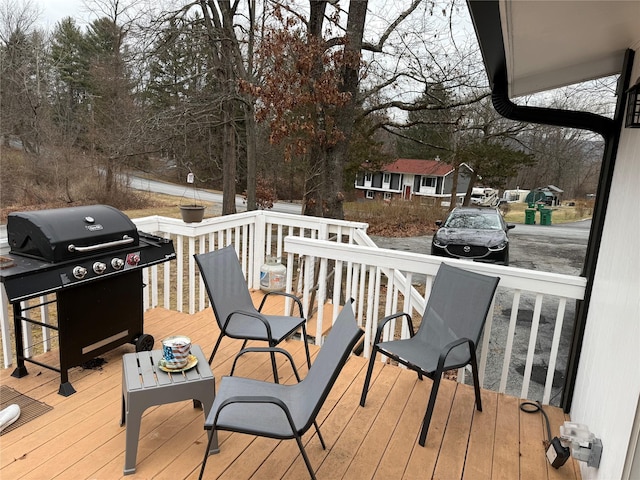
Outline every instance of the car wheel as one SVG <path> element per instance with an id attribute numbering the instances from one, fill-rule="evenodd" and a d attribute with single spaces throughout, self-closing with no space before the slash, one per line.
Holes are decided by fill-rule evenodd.
<path id="1" fill-rule="evenodd" d="M 503 262 L 504 267 L 509 265 L 509 254 L 508 250 L 505 254 Z"/>

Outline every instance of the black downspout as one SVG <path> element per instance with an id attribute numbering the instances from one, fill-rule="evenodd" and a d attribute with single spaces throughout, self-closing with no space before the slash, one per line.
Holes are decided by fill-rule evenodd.
<path id="1" fill-rule="evenodd" d="M 494 107 L 501 115 L 512 120 L 587 130 L 600 134 L 604 139 L 605 145 L 591 227 L 582 275 L 587 279 L 584 300 L 577 302 L 576 317 L 572 334 L 571 348 L 566 373 L 561 404 L 566 414 L 570 411 L 573 395 L 591 295 L 603 230 L 609 196 L 623 121 L 626 93 L 629 87 L 635 51 L 628 49 L 625 55 L 623 66 L 617 90 L 618 101 L 613 119 L 587 112 L 571 111 L 548 108 L 521 106 L 515 104 L 509 99 L 507 74 L 504 68 L 497 71 L 493 81 L 492 99 Z"/>

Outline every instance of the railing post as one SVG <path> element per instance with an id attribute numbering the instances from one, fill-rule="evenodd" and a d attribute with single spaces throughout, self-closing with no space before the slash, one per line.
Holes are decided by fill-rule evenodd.
<path id="1" fill-rule="evenodd" d="M 253 259 L 253 273 L 252 278 L 247 278 L 250 289 L 256 289 L 260 288 L 260 272 L 261 266 L 265 263 L 266 239 L 266 219 L 263 212 L 256 212 L 254 223 L 255 226 L 254 231 L 253 245 L 249 245 L 254 254 Z"/>
<path id="2" fill-rule="evenodd" d="M 4 368 L 8 368 L 12 362 L 12 356 L 11 352 L 12 350 L 8 308 L 9 305 L 8 298 L 5 291 L 4 284 L 0 288 L 0 322 L 1 326 Z"/>

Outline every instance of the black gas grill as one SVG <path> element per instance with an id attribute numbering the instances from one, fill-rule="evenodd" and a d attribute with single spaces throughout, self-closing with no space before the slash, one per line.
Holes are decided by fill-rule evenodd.
<path id="1" fill-rule="evenodd" d="M 143 333 L 143 291 L 142 268 L 176 258 L 172 240 L 138 231 L 134 223 L 121 211 L 105 205 L 11 213 L 8 218 L 7 231 L 10 253 L 0 258 L 0 278 L 13 308 L 17 362 L 17 367 L 12 374 L 15 378 L 28 375 L 24 362 L 30 362 L 60 372 L 61 377 L 60 394 L 67 396 L 75 392 L 68 380 L 68 369 L 85 363 L 105 352 L 125 343 L 134 343 L 137 350 L 150 350 L 155 342 L 152 336 Z M 24 356 L 22 336 L 22 320 L 58 331 L 60 367 L 47 365 Z M 57 325 L 50 325 L 25 317 L 21 301 L 54 293 L 57 310 Z M 38 308 L 41 304 L 26 308 Z"/>

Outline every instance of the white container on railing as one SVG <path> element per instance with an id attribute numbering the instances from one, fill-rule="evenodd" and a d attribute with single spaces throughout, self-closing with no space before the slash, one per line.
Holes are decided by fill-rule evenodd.
<path id="1" fill-rule="evenodd" d="M 265 292 L 280 291 L 284 291 L 286 278 L 286 267 L 279 262 L 277 258 L 267 255 L 265 264 L 260 267 L 260 289 Z"/>

